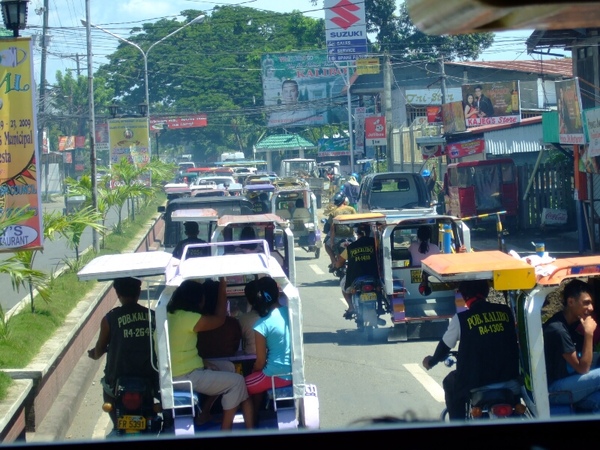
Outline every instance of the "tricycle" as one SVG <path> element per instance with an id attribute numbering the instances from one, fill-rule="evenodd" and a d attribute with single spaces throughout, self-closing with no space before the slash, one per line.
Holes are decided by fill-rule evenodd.
<path id="1" fill-rule="evenodd" d="M 156 351 L 160 384 L 160 405 L 164 419 L 163 432 L 179 435 L 192 435 L 200 431 L 193 418 L 199 413 L 201 394 L 194 392 L 186 382 L 174 382 L 171 367 L 172 344 L 169 340 L 167 321 L 167 306 L 176 288 L 185 280 L 194 280 L 198 282 L 225 277 L 227 284 L 227 294 L 230 311 L 245 309 L 239 305 L 246 303 L 244 288 L 247 282 L 266 276 L 273 277 L 280 290 L 280 302 L 289 309 L 292 358 L 292 386 L 270 389 L 259 411 L 259 427 L 264 428 L 286 429 L 319 428 L 319 413 L 317 388 L 305 381 L 304 366 L 302 319 L 302 307 L 298 289 L 292 284 L 279 264 L 270 252 L 268 243 L 261 239 L 259 252 L 253 253 L 233 254 L 225 251 L 229 247 L 242 245 L 248 241 L 237 241 L 189 245 L 185 248 L 209 246 L 218 256 L 175 259 L 168 252 L 158 251 L 97 256 L 78 273 L 80 281 L 94 280 L 108 281 L 123 277 L 149 277 L 154 285 L 150 292 L 154 292 L 156 324 L 156 331 L 150 333 L 149 343 Z M 237 354 L 228 358 L 241 372 L 244 363 L 254 356 L 245 354 L 241 349 Z M 234 428 L 243 427 L 239 411 L 234 422 Z"/>
<path id="2" fill-rule="evenodd" d="M 310 253 L 314 253 L 314 258 L 319 258 L 322 246 L 321 231 L 318 226 L 317 203 L 316 197 L 304 180 L 291 178 L 277 180 L 274 182 L 275 190 L 271 198 L 272 212 L 276 214 L 283 219 L 287 220 L 294 235 L 295 244 Z"/>

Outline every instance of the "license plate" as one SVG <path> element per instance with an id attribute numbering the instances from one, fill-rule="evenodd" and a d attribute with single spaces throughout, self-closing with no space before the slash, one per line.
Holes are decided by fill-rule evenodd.
<path id="1" fill-rule="evenodd" d="M 146 428 L 146 419 L 142 416 L 138 416 L 126 415 L 118 418 L 117 428 L 127 430 L 142 430 Z"/>
<path id="2" fill-rule="evenodd" d="M 368 292 L 366 293 L 361 293 L 359 298 L 361 302 L 372 301 L 376 301 L 377 299 L 377 293 L 375 292 Z"/>

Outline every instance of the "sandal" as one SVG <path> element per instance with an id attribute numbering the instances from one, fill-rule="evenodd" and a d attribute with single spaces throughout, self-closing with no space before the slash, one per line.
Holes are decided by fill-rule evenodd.
<path id="1" fill-rule="evenodd" d="M 343 316 L 346 320 L 350 320 L 353 319 L 355 312 L 354 310 L 346 310 Z"/>

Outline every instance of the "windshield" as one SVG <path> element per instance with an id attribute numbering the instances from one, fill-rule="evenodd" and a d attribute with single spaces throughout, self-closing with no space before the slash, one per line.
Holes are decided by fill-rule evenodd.
<path id="1" fill-rule="evenodd" d="M 269 209 L 284 221 L 268 233 L 274 249 L 293 242 L 295 286 L 299 294 L 302 347 L 293 357 L 311 390 L 284 400 L 261 397 L 256 404 L 280 411 L 281 427 L 260 430 L 266 435 L 299 436 L 313 428 L 304 427 L 308 398 L 318 401 L 318 431 L 355 430 L 376 417 L 413 418 L 434 429 L 441 428 L 440 414 L 445 406 L 444 381 L 451 369 L 439 364 L 427 371 L 422 360 L 433 353 L 451 317 L 433 321 L 441 289 L 434 282 L 431 295 L 420 295 L 422 266 L 408 264 L 408 247 L 419 240 L 414 222 L 377 241 L 375 267 L 385 279 L 374 291 L 353 300 L 343 270 L 348 250 L 324 232 L 335 194 L 352 192 L 351 176 L 363 183 L 356 211 L 386 210 L 386 214 L 460 214 L 448 198 L 462 187 L 460 200 L 486 210 L 508 209 L 504 200 L 517 190 L 519 213 L 501 229 L 486 226 L 501 215 L 464 220 L 474 231 L 471 247 L 515 248 L 513 238 L 528 236 L 526 254 L 536 256 L 536 247 L 555 251 L 547 238 L 558 229 L 577 234 L 576 251 L 593 257 L 598 251 L 600 144 L 598 81 L 600 77 L 597 29 L 571 20 L 592 17 L 600 12 L 565 13 L 559 22 L 546 10 L 521 9 L 527 2 L 409 0 L 405 1 L 301 0 L 214 5 L 177 0 L 169 2 L 90 2 L 88 52 L 97 56 L 87 75 L 95 80 L 98 105 L 89 107 L 87 91 L 79 86 L 83 26 L 75 9 L 66 14 L 65 2 L 33 2 L 27 26 L 14 27 L 0 43 L 0 79 L 7 81 L 0 103 L 1 210 L 0 242 L 3 294 L 0 303 L 0 373 L 17 380 L 5 395 L 25 401 L 18 414 L 0 422 L 27 426 L 18 437 L 27 443 L 106 440 L 114 425 L 104 410 L 106 355 L 92 361 L 87 355 L 100 335 L 103 318 L 121 303 L 106 281 L 77 281 L 76 271 L 103 252 L 122 254 L 169 252 L 188 237 L 182 222 L 172 222 L 166 200 L 147 215 L 139 213 L 147 203 L 163 197 L 162 186 L 173 179 L 196 185 L 197 195 L 205 195 L 204 182 L 219 185 L 221 199 L 238 195 L 242 204 L 218 208 L 220 213 L 253 215 L 239 184 L 224 170 L 207 179 L 184 170 L 191 166 L 212 168 L 226 152 L 273 175 L 282 168 L 290 175 L 306 177 L 313 194 L 269 195 Z M 75 341 L 73 351 L 53 350 L 20 364 L 7 358 L 8 348 L 19 356 L 30 352 L 29 335 L 17 333 L 16 305 L 39 321 L 28 329 L 46 333 L 42 319 L 79 293 L 87 303 L 55 323 L 91 323 L 83 329 L 61 329 L 52 335 Z M 231 404 L 218 397 L 193 431 L 229 436 L 209 428 Z M 352 308 L 382 294 L 389 303 L 374 308 L 385 312 L 370 322 L 353 315 Z M 448 166 L 503 158 L 516 163 L 455 170 L 444 182 Z M 86 177 L 98 163 L 108 168 L 114 184 L 97 186 Z M 492 436 L 430 441 L 429 446 L 477 442 L 494 445 Z M 142 288 L 153 306 L 166 286 L 154 280 Z M 21 207 L 36 214 L 23 223 L 12 223 L 9 212 Z M 520 18 L 527 28 L 509 35 L 495 30 Z M 274 252 L 251 260 L 262 267 L 280 263 Z M 142 426 L 141 414 L 127 414 L 120 426 Z M 35 37 L 46 18 L 53 42 Z M 208 225 L 200 222 L 198 239 L 211 240 Z M 408 10 L 416 5 L 423 17 L 413 23 Z M 468 19 L 488 16 L 490 29 Z M 239 263 L 254 254 L 224 255 Z M 324 161 L 333 174 L 317 170 L 315 161 Z M 479 25 L 478 33 L 461 35 L 461 24 L 471 29 Z M 387 173 L 404 173 L 406 178 L 375 178 Z M 556 419 L 549 416 L 527 418 L 532 423 Z M 393 443 L 413 442 L 399 432 Z M 442 249 L 442 233 L 430 240 Z M 228 238 L 241 239 L 241 230 L 235 228 Z M 136 239 L 139 247 L 131 250 L 125 241 Z M 109 235 L 124 240 L 105 245 Z M 44 71 L 37 75 L 40 50 Z M 256 227 L 255 236 L 266 237 L 267 232 Z M 373 238 L 384 236 L 373 224 Z M 257 172 L 241 163 L 240 172 Z M 574 419 L 572 436 L 581 431 Z M 53 296 L 61 283 L 63 297 Z M 41 90 L 36 99 L 35 74 Z M 69 359 L 81 364 L 64 368 Z"/>

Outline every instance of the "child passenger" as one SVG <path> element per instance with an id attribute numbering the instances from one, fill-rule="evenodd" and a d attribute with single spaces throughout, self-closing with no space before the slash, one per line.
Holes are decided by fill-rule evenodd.
<path id="1" fill-rule="evenodd" d="M 279 303 L 279 289 L 274 279 L 270 277 L 264 277 L 257 280 L 257 293 L 254 306 L 260 317 L 254 326 L 255 334 L 256 358 L 253 368 L 253 372 L 245 378 L 248 393 L 252 396 L 254 405 L 255 418 L 264 393 L 272 387 L 271 378 L 274 378 L 274 387 L 284 387 L 292 384 L 291 369 L 291 338 L 289 328 L 289 316 L 288 309 Z"/>

